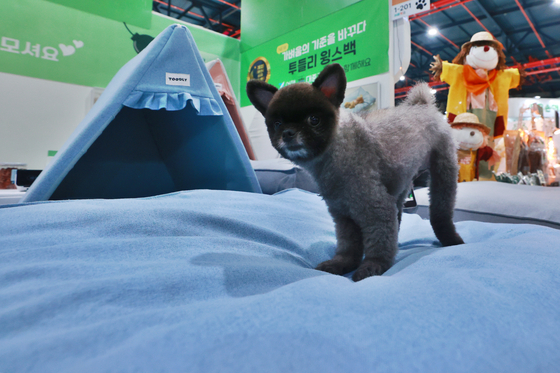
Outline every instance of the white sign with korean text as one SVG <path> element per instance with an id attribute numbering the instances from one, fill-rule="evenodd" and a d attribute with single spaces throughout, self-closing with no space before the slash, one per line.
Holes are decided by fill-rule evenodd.
<path id="1" fill-rule="evenodd" d="M 430 0 L 391 0 L 390 13 L 391 20 L 395 20 L 401 18 L 410 16 L 419 13 L 424 12 L 430 9 Z"/>

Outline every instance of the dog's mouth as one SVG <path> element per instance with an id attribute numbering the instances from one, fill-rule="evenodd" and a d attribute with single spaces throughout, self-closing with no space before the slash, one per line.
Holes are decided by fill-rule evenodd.
<path id="1" fill-rule="evenodd" d="M 297 143 L 293 144 L 286 144 L 284 147 L 285 150 L 294 151 L 298 151 L 304 148 L 305 147 L 301 144 Z"/>
<path id="2" fill-rule="evenodd" d="M 291 145 L 286 145 L 281 148 L 281 153 L 287 158 L 291 160 L 308 158 L 309 152 L 306 148 L 306 147 L 300 144 L 293 144 Z"/>
<path id="3" fill-rule="evenodd" d="M 291 139 L 278 139 L 275 147 L 283 157 L 292 160 L 301 160 L 309 157 L 310 153 L 305 144 L 298 136 Z"/>
<path id="4" fill-rule="evenodd" d="M 276 143 L 276 147 L 278 150 L 283 149 L 292 151 L 296 151 L 300 149 L 304 148 L 304 143 L 296 137 L 295 138 L 286 140 L 287 139 L 278 139 Z"/>

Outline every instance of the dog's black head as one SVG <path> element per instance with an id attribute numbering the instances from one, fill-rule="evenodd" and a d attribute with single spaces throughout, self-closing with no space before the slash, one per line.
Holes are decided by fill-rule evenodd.
<path id="1" fill-rule="evenodd" d="M 338 64 L 332 64 L 325 67 L 313 84 L 299 83 L 287 86 L 279 90 L 272 85 L 256 80 L 249 81 L 247 85 L 247 93 L 250 100 L 253 104 L 264 116 L 272 145 L 284 157 L 293 161 L 303 161 L 310 160 L 322 153 L 329 144 L 336 129 L 337 124 L 339 107 L 343 101 L 346 87 L 346 78 L 343 68 Z"/>

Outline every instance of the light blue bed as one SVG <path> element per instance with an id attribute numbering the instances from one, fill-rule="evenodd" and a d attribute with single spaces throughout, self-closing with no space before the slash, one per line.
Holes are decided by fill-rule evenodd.
<path id="1" fill-rule="evenodd" d="M 454 221 L 471 220 L 498 223 L 531 223 L 560 229 L 560 188 L 512 184 L 489 181 L 459 183 L 455 208 Z M 429 218 L 429 199 L 428 188 L 422 188 L 415 191 L 416 198 L 418 202 L 418 214 L 424 218 Z"/>
<path id="2" fill-rule="evenodd" d="M 334 228 L 324 202 L 315 194 L 293 189 L 272 195 L 242 192 L 201 190 L 134 199 L 54 201 L 0 208 L 0 372 L 472 372 L 555 372 L 560 365 L 560 230 L 540 226 L 461 222 L 456 226 L 467 244 L 444 248 L 437 243 L 428 221 L 405 213 L 399 237 L 400 251 L 396 263 L 386 274 L 355 283 L 350 279 L 313 270 L 318 263 L 331 257 L 335 248 Z"/>

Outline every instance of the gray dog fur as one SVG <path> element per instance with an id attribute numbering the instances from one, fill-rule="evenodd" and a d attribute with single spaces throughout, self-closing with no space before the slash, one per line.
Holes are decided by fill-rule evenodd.
<path id="1" fill-rule="evenodd" d="M 414 177 L 421 171 L 427 169 L 431 173 L 430 194 L 430 221 L 436 236 L 444 246 L 463 244 L 452 220 L 456 194 L 458 169 L 455 146 L 449 126 L 435 107 L 428 84 L 419 84 L 412 88 L 403 104 L 395 108 L 373 111 L 364 118 L 339 109 L 344 97 L 347 82 L 341 65 L 333 64 L 326 67 L 313 84 L 299 83 L 279 89 L 260 81 L 250 81 L 247 86 L 247 93 L 252 103 L 264 115 L 272 144 L 284 157 L 305 168 L 313 175 L 335 223 L 337 242 L 335 257 L 318 265 L 317 269 L 339 275 L 356 270 L 353 276 L 355 282 L 370 276 L 383 274 L 392 264 L 398 249 L 398 234 L 404 201 L 410 191 Z"/>

